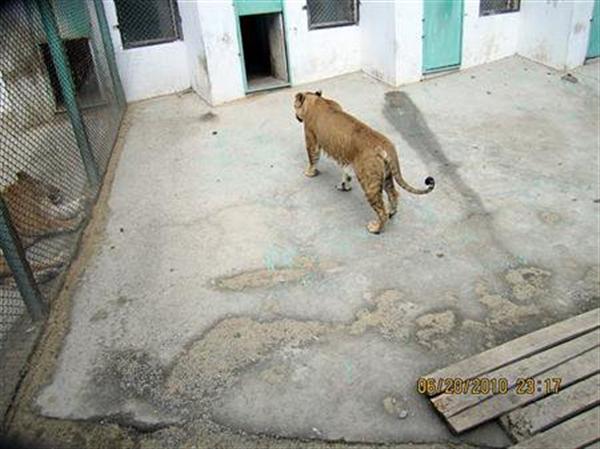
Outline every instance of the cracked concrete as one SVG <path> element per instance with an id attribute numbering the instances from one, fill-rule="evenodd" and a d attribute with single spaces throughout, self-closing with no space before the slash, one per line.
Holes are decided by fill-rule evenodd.
<path id="1" fill-rule="evenodd" d="M 510 59 L 395 90 L 358 73 L 312 85 L 388 136 L 397 145 L 404 174 L 410 180 L 436 176 L 436 191 L 424 198 L 401 193 L 399 213 L 380 236 L 369 235 L 363 226 L 372 214 L 359 188 L 346 193 L 335 190 L 340 172 L 327 160 L 321 162 L 322 175 L 310 180 L 302 175 L 305 159 L 302 134 L 291 109 L 294 88 L 278 91 L 211 109 L 192 94 L 166 97 L 130 106 L 129 128 L 109 201 L 105 227 L 73 294 L 69 329 L 64 329 L 67 315 L 51 324 L 68 332 L 50 353 L 58 355 L 30 374 L 10 424 L 13 434 L 70 447 L 335 448 L 346 442 L 390 444 L 421 443 L 431 447 L 503 447 L 510 441 L 495 421 L 458 437 L 452 434 L 416 389 L 418 376 L 533 330 L 599 305 L 598 260 L 598 108 L 597 63 L 576 70 L 580 83 L 565 83 L 561 74 L 519 58 Z"/>

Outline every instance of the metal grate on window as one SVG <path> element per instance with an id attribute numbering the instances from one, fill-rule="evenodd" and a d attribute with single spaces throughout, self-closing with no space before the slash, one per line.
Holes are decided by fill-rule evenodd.
<path id="1" fill-rule="evenodd" d="M 520 0 L 480 0 L 480 16 L 499 14 L 519 11 L 520 7 Z"/>
<path id="2" fill-rule="evenodd" d="M 115 0 L 120 33 L 124 48 L 128 48 L 151 45 L 173 41 L 181 38 L 180 23 L 176 0 Z"/>
<path id="3" fill-rule="evenodd" d="M 314 29 L 331 27 L 348 25 L 352 25 L 358 23 L 358 0 L 307 0 L 308 19 L 309 29 Z"/>

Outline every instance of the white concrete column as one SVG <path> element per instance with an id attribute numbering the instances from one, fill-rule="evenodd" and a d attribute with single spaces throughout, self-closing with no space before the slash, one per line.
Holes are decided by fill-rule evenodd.
<path id="1" fill-rule="evenodd" d="M 518 53 L 536 61 L 558 69 L 563 70 L 581 65 L 585 59 L 590 29 L 590 20 L 593 10 L 593 0 L 578 1 L 566 0 L 539 1 L 529 0 L 523 0 L 522 5 Z"/>
<path id="2" fill-rule="evenodd" d="M 419 81 L 422 79 L 422 55 L 423 43 L 422 39 L 423 31 L 423 0 L 398 0 L 396 6 L 396 40 L 397 44 L 396 57 L 396 85 Z"/>
<path id="3" fill-rule="evenodd" d="M 200 25 L 202 32 L 210 90 L 210 103 L 218 104 L 245 96 L 241 57 L 241 50 L 238 40 L 237 19 L 232 1 L 214 0 L 203 0 L 196 2 L 198 8 Z"/>

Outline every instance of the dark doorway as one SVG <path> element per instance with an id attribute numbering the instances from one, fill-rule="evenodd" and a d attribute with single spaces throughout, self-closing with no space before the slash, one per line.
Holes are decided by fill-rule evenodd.
<path id="1" fill-rule="evenodd" d="M 104 103 L 90 46 L 89 39 L 85 38 L 79 38 L 77 39 L 62 40 L 69 64 L 74 85 L 77 97 L 82 107 L 95 106 Z M 43 60 L 47 68 L 51 86 L 55 97 L 56 107 L 59 111 L 64 109 L 64 100 L 57 73 L 52 60 L 49 47 L 47 43 L 42 43 L 41 48 Z"/>
<path id="2" fill-rule="evenodd" d="M 240 27 L 248 91 L 253 91 L 273 88 L 288 85 L 288 75 L 285 48 L 285 42 L 282 17 L 281 13 L 250 15 L 240 17 Z"/>

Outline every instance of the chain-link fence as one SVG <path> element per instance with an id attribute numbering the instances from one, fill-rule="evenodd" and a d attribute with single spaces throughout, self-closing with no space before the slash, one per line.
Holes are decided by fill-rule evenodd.
<path id="1" fill-rule="evenodd" d="M 0 414 L 4 413 L 31 347 L 35 332 L 34 319 L 43 318 L 47 305 L 58 292 L 68 266 L 76 250 L 81 231 L 97 193 L 100 181 L 107 166 L 125 107 L 101 0 L 4 0 L 0 5 L 0 192 L 0 369 Z"/>
<path id="2" fill-rule="evenodd" d="M 307 0 L 308 20 L 310 29 L 322 28 L 354 24 L 358 22 L 358 0 Z"/>

